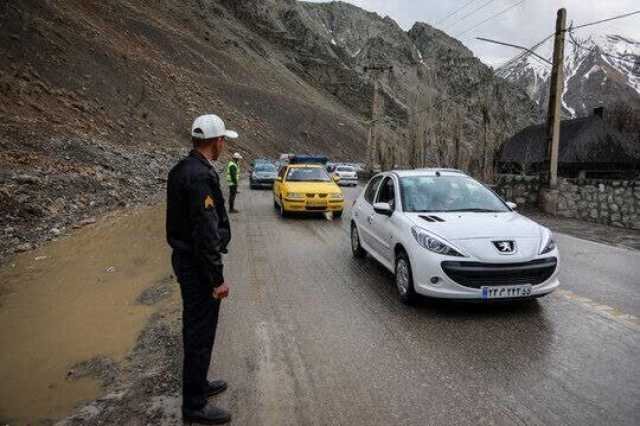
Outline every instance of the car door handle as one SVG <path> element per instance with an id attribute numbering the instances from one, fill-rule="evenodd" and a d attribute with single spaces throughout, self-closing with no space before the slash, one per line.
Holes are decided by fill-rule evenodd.
<path id="1" fill-rule="evenodd" d="M 367 218 L 368 223 L 371 224 L 372 224 L 373 219 L 373 215 L 369 216 Z"/>

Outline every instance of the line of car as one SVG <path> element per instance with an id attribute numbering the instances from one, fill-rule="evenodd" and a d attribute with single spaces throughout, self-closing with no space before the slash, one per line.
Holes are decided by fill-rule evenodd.
<path id="1" fill-rule="evenodd" d="M 400 300 L 410 305 L 419 295 L 435 298 L 477 301 L 530 299 L 547 295 L 559 286 L 558 274 L 560 259 L 558 250 L 550 230 L 521 215 L 515 210 L 516 205 L 505 201 L 484 185 L 458 170 L 446 169 L 421 169 L 383 172 L 373 176 L 353 204 L 350 226 L 351 251 L 355 258 L 370 256 L 393 273 Z M 253 167 L 251 186 L 272 186 L 274 206 L 283 217 L 292 212 L 332 212 L 335 218 L 340 218 L 344 210 L 344 195 L 337 182 L 357 185 L 357 172 L 349 165 L 335 167 L 331 177 L 324 164 L 282 164 L 278 171 L 272 163 L 269 167 L 256 163 Z"/>
<path id="2" fill-rule="evenodd" d="M 323 156 L 287 156 L 287 158 L 282 158 L 275 163 L 267 159 L 258 159 L 253 161 L 251 166 L 250 185 L 251 189 L 264 188 L 272 188 L 273 192 L 274 206 L 282 216 L 287 216 L 290 212 L 308 213 L 331 212 L 336 219 L 341 218 L 344 208 L 344 195 L 339 185 L 347 185 L 356 186 L 358 182 L 358 177 L 356 169 L 353 165 L 345 164 L 329 164 L 327 158 Z"/>

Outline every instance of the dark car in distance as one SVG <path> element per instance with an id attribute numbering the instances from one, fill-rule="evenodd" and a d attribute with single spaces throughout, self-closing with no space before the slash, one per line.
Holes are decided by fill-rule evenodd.
<path id="1" fill-rule="evenodd" d="M 251 189 L 262 188 L 270 188 L 272 187 L 277 175 L 277 170 L 275 165 L 271 163 L 264 162 L 260 162 L 255 164 L 250 176 L 250 185 Z"/>

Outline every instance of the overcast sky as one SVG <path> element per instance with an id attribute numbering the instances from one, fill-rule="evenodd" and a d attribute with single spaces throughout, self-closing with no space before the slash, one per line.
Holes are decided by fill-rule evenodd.
<path id="1" fill-rule="evenodd" d="M 384 16 L 388 15 L 395 20 L 405 29 L 409 29 L 415 21 L 422 21 L 435 26 L 460 40 L 488 65 L 499 65 L 519 52 L 511 48 L 499 46 L 475 40 L 474 37 L 479 36 L 529 46 L 534 44 L 554 31 L 557 9 L 563 7 L 567 9 L 567 22 L 577 25 L 619 15 L 640 9 L 640 0 L 525 0 L 514 8 L 459 37 L 456 36 L 522 0 L 344 0 L 350 3 Z M 575 31 L 576 35 L 587 36 L 592 33 L 597 34 L 619 34 L 640 41 L 640 14 L 625 18 Z M 442 21 L 448 14 L 469 3 L 469 5 L 447 19 Z M 309 0 L 316 2 L 326 2 L 326 0 Z"/>

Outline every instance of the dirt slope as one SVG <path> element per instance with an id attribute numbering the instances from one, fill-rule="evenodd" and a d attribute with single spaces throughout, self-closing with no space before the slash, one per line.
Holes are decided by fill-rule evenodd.
<path id="1" fill-rule="evenodd" d="M 7 254 L 18 248 L 25 251 L 32 243 L 55 235 L 82 219 L 119 206 L 126 206 L 163 190 L 165 172 L 189 144 L 188 131 L 193 116 L 208 112 L 220 113 L 243 137 L 228 147 L 250 156 L 290 151 L 325 152 L 337 158 L 355 158 L 361 153 L 367 136 L 359 118 L 291 72 L 283 64 L 281 54 L 245 27 L 214 1 L 101 1 L 70 0 L 62 2 L 25 1 L 0 3 L 0 55 L 8 60 L 0 61 L 0 183 L 0 253 Z"/>

